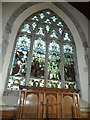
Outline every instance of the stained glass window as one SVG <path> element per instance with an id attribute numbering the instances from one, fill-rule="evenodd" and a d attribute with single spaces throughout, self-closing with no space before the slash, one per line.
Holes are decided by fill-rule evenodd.
<path id="1" fill-rule="evenodd" d="M 52 80 L 52 79 L 57 80 L 61 80 L 60 66 L 60 48 L 58 44 L 54 41 L 51 43 L 50 42 L 49 49 L 49 55 L 48 66 L 49 74 L 48 78 Z"/>
<path id="2" fill-rule="evenodd" d="M 46 46 L 45 47 L 45 42 L 40 38 L 38 38 L 38 39 L 34 41 L 33 50 L 33 54 L 32 52 L 33 58 L 32 64 L 31 67 L 32 65 L 31 70 L 31 75 L 38 78 L 44 78 L 44 73 L 45 59 L 45 52 L 46 54 L 45 50 Z"/>
<path id="3" fill-rule="evenodd" d="M 75 89 L 79 88 L 78 87 L 77 81 L 76 62 L 76 57 L 75 46 L 74 42 L 73 37 L 68 27 L 62 19 L 55 13 L 49 9 L 39 11 L 33 14 L 26 19 L 20 27 L 16 38 L 16 43 L 14 51 L 13 59 L 11 65 L 9 73 L 7 88 L 9 90 L 19 90 L 19 85 L 26 85 L 27 82 L 29 86 L 44 87 L 61 88 L 62 86 L 62 82 L 64 81 L 65 83 L 64 88 L 69 88 L 73 87 Z"/>
<path id="4" fill-rule="evenodd" d="M 27 62 L 28 56 L 28 54 L 30 46 L 30 38 L 27 37 L 27 35 L 23 35 L 25 36 L 19 37 L 18 36 L 17 41 L 15 49 L 13 58 L 12 65 L 11 69 L 8 83 L 7 88 L 8 89 L 19 89 L 19 85 L 25 85 L 25 77 L 27 68 L 27 64 L 28 60 Z"/>

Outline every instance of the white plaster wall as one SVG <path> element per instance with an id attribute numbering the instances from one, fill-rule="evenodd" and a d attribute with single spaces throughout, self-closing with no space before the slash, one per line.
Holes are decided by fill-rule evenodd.
<path id="1" fill-rule="evenodd" d="M 81 88 L 82 98 L 86 101 L 88 101 L 88 71 L 84 68 L 86 68 L 86 64 L 84 56 L 84 47 L 83 49 L 81 39 L 78 33 L 76 28 L 72 22 L 61 10 L 51 3 L 41 3 L 36 5 L 35 5 L 27 9 L 21 14 L 19 16 L 14 23 L 12 30 L 12 32 L 9 40 L 9 44 L 5 58 L 5 61 L 3 67 L 3 87 L 2 91 L 4 88 L 5 82 L 6 80 L 7 72 L 10 61 L 10 59 L 13 47 L 14 42 L 17 32 L 17 31 L 19 27 L 26 18 L 38 10 L 40 10 L 48 8 L 52 9 L 57 14 L 63 19 L 68 26 L 70 30 L 71 30 L 76 44 L 77 54 L 78 61 L 79 71 L 80 82 Z M 80 24 L 83 26 L 83 30 L 85 26 L 85 29 L 87 29 L 87 19 L 85 21 L 85 17 L 83 20 L 82 18 L 81 20 L 82 16 L 81 14 L 78 14 L 78 17 L 77 17 L 75 12 L 71 13 L 76 16 L 74 17 L 78 18 L 76 19 L 81 19 Z M 85 23 L 86 25 L 84 26 L 83 23 Z M 71 11 L 73 11 L 72 9 L 74 8 L 71 8 Z M 87 30 L 86 30 L 85 33 L 86 35 L 87 33 L 86 34 Z M 2 23 L 5 24 L 5 23 L 6 22 Z M 9 12 L 8 13 L 9 15 Z M 5 17 L 4 18 L 5 20 Z"/>
<path id="2" fill-rule="evenodd" d="M 17 8 L 20 8 L 18 7 L 24 3 L 20 2 L 12 2 L 8 3 L 8 1 L 4 3 L 2 3 L 2 19 L 3 17 L 2 22 L 3 26 L 2 27 L 3 32 L 5 27 L 5 26 L 8 20 L 13 13 Z"/>
<path id="3" fill-rule="evenodd" d="M 87 40 L 88 42 L 88 24 L 89 20 L 80 12 L 75 8 L 69 4 L 65 3 L 62 5 L 65 6 L 69 11 L 77 20 L 82 28 L 85 34 Z"/>
<path id="4" fill-rule="evenodd" d="M 2 27 L 0 27 L 0 104 L 2 104 L 2 95 L 1 97 L 2 93 Z M 0 26 L 2 26 L 2 3 L 0 1 Z"/>

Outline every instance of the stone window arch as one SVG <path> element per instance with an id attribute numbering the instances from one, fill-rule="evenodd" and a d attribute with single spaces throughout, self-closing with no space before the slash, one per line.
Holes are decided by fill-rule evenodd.
<path id="1" fill-rule="evenodd" d="M 64 87 L 68 88 L 73 87 L 74 89 L 78 89 L 76 76 L 77 74 L 76 67 L 77 69 L 77 63 L 75 43 L 74 42 L 73 37 L 69 29 L 63 20 L 55 13 L 51 10 L 50 9 L 46 9 L 37 12 L 28 17 L 22 24 L 19 29 L 16 37 L 15 48 L 13 58 L 11 65 L 10 71 L 7 84 L 5 89 L 12 90 L 19 90 L 19 85 L 26 85 L 44 87 L 48 87 L 59 88 Z"/>

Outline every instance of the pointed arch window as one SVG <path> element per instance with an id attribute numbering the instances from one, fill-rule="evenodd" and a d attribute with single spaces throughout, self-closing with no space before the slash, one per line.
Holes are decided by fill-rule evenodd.
<path id="1" fill-rule="evenodd" d="M 71 85 L 76 90 L 78 86 L 77 82 L 77 74 L 76 67 L 77 65 L 75 44 L 74 43 L 73 37 L 69 29 L 63 20 L 55 13 L 49 9 L 39 11 L 30 16 L 23 22 L 18 31 L 17 38 L 16 36 L 16 41 L 13 58 L 11 65 L 7 84 L 6 89 L 11 90 L 19 90 L 19 85 L 25 85 L 43 87 L 48 87 L 59 88 L 64 87 L 69 89 Z"/>

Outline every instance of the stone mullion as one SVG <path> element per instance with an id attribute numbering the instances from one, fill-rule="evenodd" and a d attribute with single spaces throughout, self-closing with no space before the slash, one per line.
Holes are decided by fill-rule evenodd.
<path id="1" fill-rule="evenodd" d="M 61 87 L 64 88 L 65 86 L 65 80 L 64 67 L 64 56 L 63 43 L 61 46 Z"/>
<path id="2" fill-rule="evenodd" d="M 65 80 L 64 67 L 64 54 L 63 43 L 64 45 L 63 36 L 65 31 L 63 31 L 61 38 L 60 36 L 61 47 L 60 45 L 61 55 L 61 88 L 65 88 Z"/>
<path id="3" fill-rule="evenodd" d="M 31 66 L 32 56 L 33 48 L 34 38 L 34 34 L 32 34 L 31 39 L 30 50 L 28 54 L 28 61 L 27 65 L 26 78 L 26 85 L 30 84 L 29 83 L 29 81 L 31 70 Z"/>
<path id="4" fill-rule="evenodd" d="M 46 49 L 45 62 L 44 75 L 44 86 L 47 87 L 48 77 L 48 51 L 49 43 L 47 42 L 48 40 L 47 38 L 46 43 Z"/>

